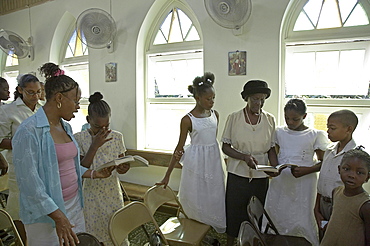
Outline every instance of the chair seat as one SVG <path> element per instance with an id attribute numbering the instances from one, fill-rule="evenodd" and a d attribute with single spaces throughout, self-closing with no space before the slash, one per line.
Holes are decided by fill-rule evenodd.
<path id="1" fill-rule="evenodd" d="M 311 245 L 305 238 L 301 237 L 292 236 L 284 235 L 266 234 L 262 234 L 262 238 L 263 238 L 267 245 L 274 245 L 283 246 L 287 245 L 302 246 L 311 246 Z"/>
<path id="2" fill-rule="evenodd" d="M 172 217 L 167 220 L 160 228 L 165 237 L 170 244 L 171 245 L 200 245 L 202 238 L 206 235 L 210 228 L 210 226 L 201 223 L 191 219 L 181 218 Z"/>

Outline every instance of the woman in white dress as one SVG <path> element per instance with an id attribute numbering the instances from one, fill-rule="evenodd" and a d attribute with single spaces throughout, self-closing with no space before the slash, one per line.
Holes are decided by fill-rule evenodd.
<path id="1" fill-rule="evenodd" d="M 196 107 L 181 119 L 181 128 L 180 137 L 167 171 L 163 180 L 157 184 L 166 186 L 169 181 L 170 175 L 175 165 L 179 161 L 183 165 L 179 193 L 179 199 L 187 215 L 193 219 L 212 226 L 219 233 L 225 232 L 226 223 L 224 198 L 225 200 L 225 177 L 224 166 L 219 145 L 216 138 L 218 122 L 218 112 L 212 109 L 214 104 L 215 92 L 213 87 L 214 77 L 213 73 L 207 73 L 202 77 L 198 77 L 194 79 L 193 84 L 189 86 L 189 90 L 194 96 L 196 100 Z M 188 132 L 192 143 L 184 148 Z"/>
<path id="2" fill-rule="evenodd" d="M 292 99 L 285 104 L 284 112 L 287 126 L 277 128 L 276 133 L 276 143 L 279 147 L 278 160 L 279 164 L 294 164 L 298 167 L 287 168 L 282 170 L 279 176 L 275 177 L 271 180 L 267 195 L 265 208 L 278 230 L 283 235 L 300 236 L 305 238 L 313 245 L 319 245 L 316 224 L 313 212 L 316 192 L 317 178 L 317 173 L 320 169 L 322 159 L 329 142 L 324 131 L 309 128 L 305 126 L 303 121 L 306 116 L 306 107 L 303 101 L 299 99 Z M 315 160 L 315 152 L 317 157 L 318 161 Z"/>

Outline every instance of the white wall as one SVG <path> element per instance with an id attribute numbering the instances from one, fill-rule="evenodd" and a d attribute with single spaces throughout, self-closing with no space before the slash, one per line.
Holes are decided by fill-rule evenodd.
<path id="1" fill-rule="evenodd" d="M 216 76 L 216 99 L 215 108 L 220 114 L 219 137 L 222 133 L 226 118 L 229 113 L 240 109 L 246 105 L 240 95 L 243 86 L 246 81 L 252 79 L 262 79 L 267 81 L 272 91 L 271 97 L 267 100 L 264 109 L 278 117 L 279 99 L 279 31 L 284 12 L 290 0 L 252 0 L 253 7 L 251 17 L 243 28 L 243 34 L 238 36 L 233 35 L 232 31 L 216 24 L 208 15 L 202 0 L 184 0 L 193 10 L 196 15 L 201 26 L 204 42 L 204 70 L 214 72 Z M 121 0 L 112 0 L 112 15 L 116 22 L 118 30 L 118 34 L 115 43 L 115 49 L 114 53 L 108 53 L 106 49 L 97 50 L 89 49 L 90 83 L 90 92 L 101 91 L 113 109 L 112 122 L 113 128 L 124 133 L 126 148 L 136 148 L 136 66 L 137 43 L 138 35 L 146 14 L 155 0 L 139 0 L 135 1 Z M 70 12 L 75 18 L 86 9 L 94 7 L 103 9 L 109 12 L 109 1 L 95 0 L 55 0 L 31 8 L 32 35 L 34 39 L 35 57 L 34 62 L 27 59 L 20 60 L 20 73 L 35 71 L 44 63 L 49 61 L 52 38 L 55 30 L 61 18 L 66 11 Z M 0 16 L 0 27 L 14 32 L 26 39 L 30 34 L 28 9 Z M 247 51 L 247 76 L 228 76 L 228 52 L 236 50 Z M 124 179 L 150 185 L 162 178 L 165 168 L 153 167 L 144 171 L 136 170 L 130 170 L 130 176 Z M 109 62 L 118 62 L 118 82 L 106 83 L 104 79 L 104 65 Z M 173 187 L 177 186 L 179 174 L 175 174 Z"/>

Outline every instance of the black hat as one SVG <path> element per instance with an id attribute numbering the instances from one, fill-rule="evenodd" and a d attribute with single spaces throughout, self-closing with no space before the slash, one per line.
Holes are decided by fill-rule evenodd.
<path id="1" fill-rule="evenodd" d="M 243 99 L 246 99 L 247 97 L 247 96 L 258 93 L 262 93 L 267 95 L 266 98 L 266 99 L 270 96 L 271 92 L 272 91 L 268 88 L 268 84 L 264 81 L 258 80 L 250 80 L 244 85 L 243 90 L 241 93 Z"/>

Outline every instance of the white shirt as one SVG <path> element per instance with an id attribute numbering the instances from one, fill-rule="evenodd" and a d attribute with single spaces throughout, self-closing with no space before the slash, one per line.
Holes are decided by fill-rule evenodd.
<path id="1" fill-rule="evenodd" d="M 36 112 L 41 106 L 41 104 L 37 103 L 33 112 L 23 101 L 19 96 L 16 100 L 9 104 L 2 105 L 0 108 L 0 143 L 4 139 L 12 139 L 17 129 L 22 122 L 29 117 L 36 113 Z M 12 161 L 12 155 L 9 150 L 6 157 L 8 161 Z"/>
<path id="2" fill-rule="evenodd" d="M 346 145 L 340 153 L 336 153 L 339 145 L 339 141 L 325 152 L 320 172 L 319 176 L 317 189 L 319 194 L 326 197 L 332 198 L 332 193 L 335 188 L 343 185 L 339 174 L 338 167 L 340 164 L 342 159 L 345 152 L 356 147 L 355 141 L 352 138 Z"/>
<path id="3" fill-rule="evenodd" d="M 256 158 L 259 164 L 267 165 L 269 160 L 267 152 L 275 145 L 275 119 L 273 115 L 264 111 L 261 112 L 261 119 L 259 123 L 252 126 L 246 122 L 243 110 L 229 114 L 222 137 L 222 142 L 229 144 L 236 150 L 242 153 L 251 155 Z M 265 172 L 252 169 L 247 165 L 245 161 L 229 157 L 227 163 L 227 171 L 236 175 L 249 178 L 264 178 L 269 176 Z"/>

